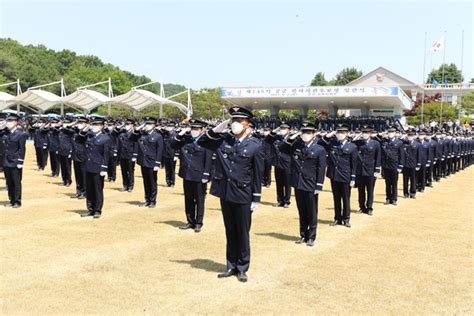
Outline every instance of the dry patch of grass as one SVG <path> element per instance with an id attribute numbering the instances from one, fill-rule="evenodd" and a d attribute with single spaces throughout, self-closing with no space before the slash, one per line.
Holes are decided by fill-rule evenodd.
<path id="1" fill-rule="evenodd" d="M 314 249 L 292 243 L 298 235 L 298 217 L 295 203 L 288 209 L 274 208 L 270 205 L 275 202 L 275 188 L 264 189 L 262 204 L 254 214 L 251 234 L 252 258 L 248 284 L 241 284 L 234 278 L 219 280 L 215 275 L 225 267 L 225 234 L 218 199 L 208 195 L 203 232 L 198 234 L 176 228 L 185 221 L 181 181 L 173 188 L 164 187 L 164 170 L 159 171 L 159 195 L 157 209 L 143 209 L 136 206 L 143 198 L 142 181 L 138 174 L 134 193 L 119 192 L 120 182 L 106 184 L 106 200 L 102 219 L 80 218 L 78 212 L 84 211 L 85 201 L 69 199 L 74 189 L 57 186 L 60 180 L 49 177 L 49 172 L 34 171 L 34 149 L 29 142 L 23 184 L 24 196 L 22 209 L 1 208 L 1 266 L 0 301 L 2 314 L 24 313 L 31 314 L 114 313 L 129 314 L 170 312 L 185 313 L 375 313 L 444 313 L 473 314 L 472 197 L 473 168 L 445 179 L 413 200 L 400 199 L 398 207 L 384 205 L 384 184 L 380 179 L 376 186 L 375 216 L 352 214 L 352 229 L 327 226 L 333 215 L 332 193 L 326 191 L 320 195 L 318 237 Z M 357 211 L 357 191 L 352 191 L 352 209 Z M 0 202 L 6 201 L 6 192 L 0 192 Z"/>

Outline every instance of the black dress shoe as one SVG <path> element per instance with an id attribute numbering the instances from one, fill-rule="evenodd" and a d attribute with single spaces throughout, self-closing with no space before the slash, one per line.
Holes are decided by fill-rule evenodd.
<path id="1" fill-rule="evenodd" d="M 238 281 L 243 282 L 247 282 L 248 280 L 248 278 L 245 272 L 239 272 L 237 276 L 238 280 Z"/>
<path id="2" fill-rule="evenodd" d="M 226 278 L 237 274 L 237 271 L 234 269 L 229 269 L 223 272 L 218 274 L 218 278 Z"/>
<path id="3" fill-rule="evenodd" d="M 367 213 L 367 211 L 363 209 L 361 209 L 356 213 L 362 214 Z"/>
<path id="4" fill-rule="evenodd" d="M 185 226 L 180 226 L 179 229 L 183 230 L 192 229 L 194 228 L 193 225 L 192 225 L 188 223 L 189 224 L 183 225 Z"/>
<path id="5" fill-rule="evenodd" d="M 12 208 L 20 208 L 21 206 L 21 204 L 17 203 L 16 203 L 12 205 Z"/>
<path id="6" fill-rule="evenodd" d="M 373 210 L 368 210 L 367 215 L 372 216 L 373 214 Z"/>
<path id="7" fill-rule="evenodd" d="M 410 195 L 411 200 L 412 199 L 416 199 L 416 196 L 414 195 Z"/>
<path id="8" fill-rule="evenodd" d="M 289 203 L 285 203 L 283 206 L 283 208 L 289 208 L 290 203 L 289 205 Z"/>
<path id="9" fill-rule="evenodd" d="M 391 204 L 391 202 L 388 198 L 384 204 L 387 205 Z"/>
<path id="10" fill-rule="evenodd" d="M 279 203 L 281 202 L 275 204 L 272 206 L 277 207 L 283 207 L 284 205 L 284 203 Z"/>
<path id="11" fill-rule="evenodd" d="M 149 202 L 145 202 L 145 203 L 139 205 L 139 207 L 149 207 L 150 205 L 150 203 Z"/>
<path id="12" fill-rule="evenodd" d="M 309 240 L 306 244 L 307 246 L 312 247 L 315 245 L 315 241 L 313 240 Z"/>
<path id="13" fill-rule="evenodd" d="M 328 225 L 333 226 L 341 225 L 341 222 L 337 220 L 334 220 L 333 222 Z"/>
<path id="14" fill-rule="evenodd" d="M 72 183 L 67 183 L 66 182 L 65 187 L 70 187 Z"/>
<path id="15" fill-rule="evenodd" d="M 351 226 L 350 222 L 348 221 L 344 221 L 344 226 L 350 228 Z"/>
<path id="16" fill-rule="evenodd" d="M 302 244 L 306 242 L 305 239 L 306 238 L 300 238 L 294 242 L 296 243 L 294 244 Z"/>
<path id="17" fill-rule="evenodd" d="M 404 198 L 406 199 L 410 197 L 409 196 L 408 194 L 404 194 Z"/>
<path id="18" fill-rule="evenodd" d="M 156 208 L 156 203 L 151 203 L 147 206 L 150 208 Z"/>
<path id="19" fill-rule="evenodd" d="M 70 197 L 72 199 L 76 199 L 80 197 L 78 196 L 80 195 L 76 194 Z"/>
<path id="20" fill-rule="evenodd" d="M 94 219 L 97 219 L 101 217 L 101 213 L 97 212 L 95 212 L 93 216 Z"/>
<path id="21" fill-rule="evenodd" d="M 127 192 L 132 192 L 133 190 L 132 186 L 131 188 L 130 186 L 127 190 Z"/>
<path id="22" fill-rule="evenodd" d="M 93 212 L 89 211 L 90 212 L 80 214 L 81 217 L 85 217 L 92 216 L 95 214 Z"/>
<path id="23" fill-rule="evenodd" d="M 393 200 L 391 204 L 395 206 L 399 205 L 398 204 L 397 200 L 394 200 L 394 202 Z"/>
<path id="24" fill-rule="evenodd" d="M 195 227 L 194 230 L 195 233 L 200 233 L 202 229 L 202 227 Z"/>
<path id="25" fill-rule="evenodd" d="M 83 195 L 80 195 L 79 194 L 78 199 L 85 199 L 86 198 L 85 194 L 81 194 Z"/>

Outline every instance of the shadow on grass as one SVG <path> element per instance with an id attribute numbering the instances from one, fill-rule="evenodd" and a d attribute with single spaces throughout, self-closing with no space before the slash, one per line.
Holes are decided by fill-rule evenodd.
<path id="1" fill-rule="evenodd" d="M 66 212 L 74 213 L 78 214 L 82 214 L 87 212 L 87 210 L 83 209 L 79 209 L 81 210 L 66 210 Z"/>
<path id="2" fill-rule="evenodd" d="M 178 227 L 186 225 L 186 223 L 181 221 L 170 220 L 168 221 L 164 221 L 154 222 L 156 225 L 156 223 L 161 224 L 165 224 L 178 228 Z"/>
<path id="3" fill-rule="evenodd" d="M 226 270 L 226 265 L 207 259 L 193 259 L 191 260 L 170 260 L 170 262 L 174 262 L 183 264 L 187 264 L 191 266 L 193 268 L 203 270 L 210 272 L 215 272 L 217 273 Z"/>
<path id="4" fill-rule="evenodd" d="M 139 201 L 125 201 L 125 203 L 136 206 L 139 206 L 143 204 L 145 202 Z"/>
<path id="5" fill-rule="evenodd" d="M 262 236 L 266 236 L 282 240 L 287 241 L 294 241 L 298 238 L 297 237 L 280 233 L 268 232 L 270 233 L 255 233 L 255 235 Z"/>
<path id="6" fill-rule="evenodd" d="M 276 203 L 277 202 L 273 202 L 261 201 L 260 204 L 270 206 L 274 206 Z"/>

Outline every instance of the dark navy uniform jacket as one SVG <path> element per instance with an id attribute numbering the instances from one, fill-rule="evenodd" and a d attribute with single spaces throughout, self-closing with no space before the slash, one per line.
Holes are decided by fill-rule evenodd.
<path id="1" fill-rule="evenodd" d="M 246 204 L 253 202 L 260 202 L 261 194 L 261 182 L 263 176 L 264 158 L 263 148 L 261 142 L 256 138 L 249 135 L 244 138 L 241 144 L 237 144 L 236 138 L 231 134 L 218 134 L 210 130 L 203 135 L 197 140 L 199 145 L 215 152 L 216 155 L 215 166 L 212 177 L 211 194 L 218 197 L 227 202 Z"/>
<path id="2" fill-rule="evenodd" d="M 299 190 L 310 192 L 317 190 L 322 191 L 325 176 L 326 162 L 326 153 L 325 148 L 317 144 L 317 140 L 313 139 L 311 143 L 307 145 L 299 138 L 292 144 L 285 142 L 281 144 L 279 149 L 292 157 L 291 164 L 291 178 L 290 182 L 292 187 Z"/>
<path id="3" fill-rule="evenodd" d="M 18 127 L 13 131 L 11 131 L 5 128 L 2 133 L 3 133 L 3 139 L 4 145 L 3 152 L 4 150 L 3 163 L 3 167 L 17 167 L 17 165 L 23 165 L 26 150 L 25 146 L 27 137 L 27 135 L 22 128 Z"/>
<path id="4" fill-rule="evenodd" d="M 59 131 L 58 137 L 59 141 L 59 145 L 58 154 L 61 156 L 67 156 L 72 155 L 73 149 L 73 144 L 74 130 L 69 128 L 61 128 Z"/>
<path id="5" fill-rule="evenodd" d="M 31 134 L 33 134 L 34 147 L 39 148 L 47 148 L 48 144 L 48 129 L 42 128 L 32 128 L 29 130 Z"/>
<path id="6" fill-rule="evenodd" d="M 444 158 L 446 159 L 451 157 L 452 153 L 452 140 L 446 139 L 445 138 L 443 144 L 443 148 Z"/>
<path id="7" fill-rule="evenodd" d="M 179 176 L 187 181 L 200 182 L 204 179 L 209 180 L 212 164 L 212 151 L 203 147 L 197 143 L 197 139 L 195 140 L 192 136 L 188 135 L 181 136 L 177 135 L 170 141 L 171 147 L 175 150 L 179 151 L 180 164 L 179 171 Z"/>
<path id="8" fill-rule="evenodd" d="M 280 151 L 280 145 L 286 140 L 287 136 L 278 135 L 271 133 L 265 137 L 264 141 L 272 145 L 274 149 L 273 150 L 274 154 L 273 158 L 273 165 L 277 168 L 287 170 L 285 171 L 290 172 L 291 168 L 291 155 Z"/>
<path id="9" fill-rule="evenodd" d="M 428 158 L 428 163 L 433 164 L 436 162 L 437 158 L 437 143 L 432 137 L 432 139 L 428 141 L 430 148 Z"/>
<path id="10" fill-rule="evenodd" d="M 444 150 L 444 139 L 438 138 L 435 139 L 436 143 L 436 159 L 440 161 L 445 159 Z"/>
<path id="11" fill-rule="evenodd" d="M 137 161 L 140 166 L 147 168 L 151 168 L 160 167 L 162 163 L 162 156 L 164 144 L 163 139 L 160 133 L 154 130 L 148 132 L 144 131 L 132 132 L 130 139 L 138 142 L 138 156 Z"/>
<path id="12" fill-rule="evenodd" d="M 452 145 L 452 151 L 453 157 L 460 157 L 461 150 L 460 149 L 460 141 L 456 140 L 453 140 Z"/>
<path id="13" fill-rule="evenodd" d="M 72 159 L 77 162 L 82 162 L 86 161 L 87 157 L 86 156 L 86 149 L 85 142 L 81 142 L 79 139 L 79 132 L 81 132 L 77 129 L 76 128 L 74 133 L 73 140 L 73 144 L 72 142 L 73 148 Z"/>
<path id="14" fill-rule="evenodd" d="M 410 140 L 404 140 L 404 147 L 405 156 L 404 167 L 409 168 L 415 168 L 420 166 L 421 164 L 421 143 L 416 140 L 408 141 Z"/>
<path id="15" fill-rule="evenodd" d="M 110 138 L 106 133 L 100 132 L 96 134 L 91 132 L 90 133 L 86 133 L 80 132 L 76 138 L 76 141 L 85 145 L 85 155 L 84 168 L 86 172 L 95 173 L 106 172 L 108 168 L 108 164 L 110 152 Z"/>
<path id="16" fill-rule="evenodd" d="M 103 129 L 104 133 L 108 135 L 110 139 L 110 143 L 109 150 L 110 150 L 109 159 L 117 159 L 118 155 L 119 139 L 120 130 L 118 130 L 115 128 L 111 130 L 107 129 Z"/>
<path id="17" fill-rule="evenodd" d="M 382 167 L 386 169 L 396 170 L 397 169 L 402 169 L 404 165 L 404 159 L 405 161 L 404 154 L 405 154 L 403 142 L 401 140 L 394 138 L 392 139 L 378 138 L 381 144 L 382 154 Z"/>
<path id="18" fill-rule="evenodd" d="M 59 129 L 55 128 L 50 128 L 48 132 L 48 150 L 52 152 L 58 152 L 59 148 Z"/>
<path id="19" fill-rule="evenodd" d="M 357 175 L 366 176 L 374 176 L 374 173 L 380 173 L 381 163 L 381 148 L 379 142 L 371 138 L 367 140 L 361 139 L 354 141 L 354 144 L 357 145 L 358 151 L 358 156 L 356 172 Z"/>
<path id="20" fill-rule="evenodd" d="M 162 135 L 164 144 L 163 154 L 163 158 L 174 158 L 175 154 L 175 149 L 171 146 L 171 142 L 174 138 L 175 137 L 175 133 L 164 130 L 160 131 L 159 133 Z"/>
<path id="21" fill-rule="evenodd" d="M 357 162 L 357 154 L 358 156 L 357 146 L 349 141 L 342 143 L 332 136 L 332 138 L 322 137 L 319 143 L 325 148 L 328 155 L 327 162 L 327 177 L 337 182 L 350 183 L 351 181 L 355 181 Z"/>
<path id="22" fill-rule="evenodd" d="M 118 136 L 119 144 L 118 148 L 119 158 L 122 159 L 130 160 L 133 158 L 137 158 L 138 154 L 138 143 L 135 141 L 131 141 L 132 130 L 129 131 L 123 130 L 120 133 L 119 138 Z"/>
<path id="23" fill-rule="evenodd" d="M 425 165 L 429 163 L 430 163 L 429 155 L 430 145 L 426 140 L 419 140 L 420 146 L 420 161 L 419 161 L 421 165 Z"/>

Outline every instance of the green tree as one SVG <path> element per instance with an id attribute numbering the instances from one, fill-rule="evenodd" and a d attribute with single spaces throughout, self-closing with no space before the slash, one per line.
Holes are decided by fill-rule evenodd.
<path id="1" fill-rule="evenodd" d="M 452 64 L 444 64 L 444 79 L 449 83 L 459 83 L 463 82 L 463 77 L 461 72 L 454 63 L 450 63 Z M 430 84 L 433 83 L 433 79 L 435 79 L 439 84 L 443 84 L 444 83 L 443 78 L 443 65 L 442 65 L 437 69 L 433 69 L 429 74 L 427 78 L 426 83 Z"/>
<path id="2" fill-rule="evenodd" d="M 423 110 L 424 117 L 424 121 L 428 122 L 432 120 L 439 121 L 442 116 L 442 121 L 447 120 L 456 120 L 458 117 L 458 112 L 459 112 L 457 107 L 450 104 L 438 102 L 434 102 L 430 103 L 424 104 Z M 415 125 L 420 124 L 421 120 L 421 107 L 417 107 L 415 111 L 415 115 L 407 116 L 407 120 L 410 125 Z"/>
<path id="3" fill-rule="evenodd" d="M 334 82 L 335 85 L 346 85 L 351 82 L 362 76 L 362 71 L 359 70 L 354 67 L 349 67 L 351 68 L 345 68 L 336 75 Z"/>
<path id="4" fill-rule="evenodd" d="M 460 105 L 462 114 L 466 115 L 470 116 L 468 115 L 474 114 L 474 92 L 472 92 L 463 96 L 462 97 L 460 101 Z"/>
<path id="5" fill-rule="evenodd" d="M 325 77 L 324 73 L 320 72 L 317 72 L 310 84 L 312 86 L 326 86 L 328 85 L 328 81 L 325 78 Z"/>

